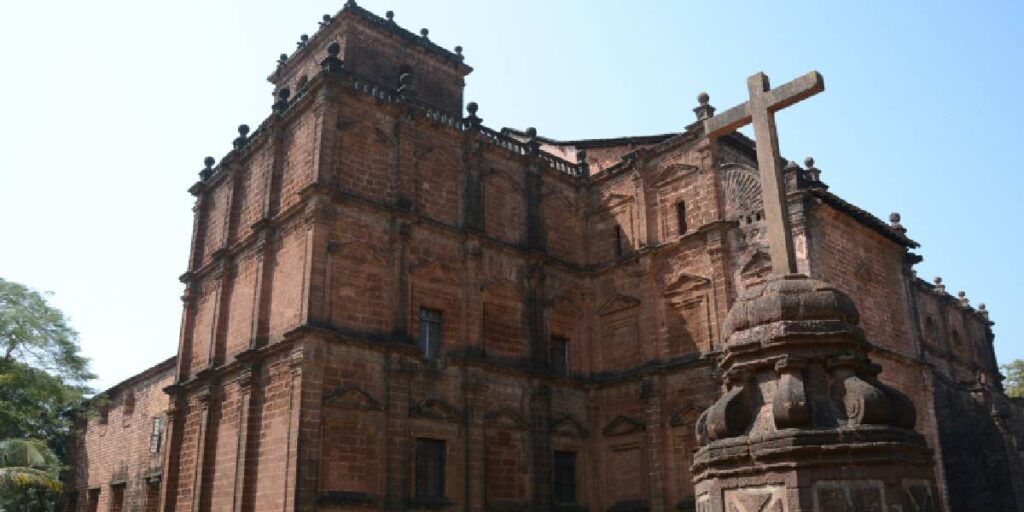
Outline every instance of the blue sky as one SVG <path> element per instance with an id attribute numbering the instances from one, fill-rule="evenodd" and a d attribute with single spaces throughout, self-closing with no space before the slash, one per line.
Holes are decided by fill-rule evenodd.
<path id="1" fill-rule="evenodd" d="M 428 26 L 432 40 L 448 48 L 461 45 L 474 72 L 468 77 L 466 99 L 480 103 L 479 114 L 490 127 L 537 127 L 540 135 L 568 139 L 672 132 L 692 122 L 696 93 L 707 90 L 714 105 L 723 110 L 746 99 L 745 77 L 764 70 L 777 85 L 816 68 L 825 77 L 826 92 L 782 112 L 778 119 L 782 152 L 793 160 L 814 156 L 831 190 L 882 218 L 897 210 L 926 260 L 917 267 L 922 278 L 941 274 L 951 291 L 965 290 L 972 303 L 985 302 L 996 324 L 996 351 L 1001 361 L 1024 357 L 1024 315 L 1018 315 L 1024 267 L 1019 261 L 1024 236 L 1018 226 L 1024 186 L 1016 152 L 1021 146 L 1024 2 L 767 2 L 459 1 L 361 0 L 359 4 L 380 14 L 394 9 L 396 22 L 415 32 Z M 271 86 L 265 81 L 279 53 L 292 51 L 301 33 L 313 33 L 322 14 L 337 12 L 343 0 L 287 2 L 248 0 L 152 2 L 110 0 L 18 2 L 0 16 L 0 44 L 5 51 L 0 93 L 0 215 L 3 220 L 0 276 L 54 292 L 53 302 L 69 314 L 104 388 L 176 352 L 182 288 L 176 277 L 185 269 L 192 221 L 190 186 L 208 154 L 220 158 L 229 148 L 238 123 L 256 125 L 271 111 Z"/>

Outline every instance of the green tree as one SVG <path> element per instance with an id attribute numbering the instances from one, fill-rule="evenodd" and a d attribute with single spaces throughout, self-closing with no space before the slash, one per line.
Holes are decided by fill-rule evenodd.
<path id="1" fill-rule="evenodd" d="M 1024 397 L 1024 360 L 1017 359 L 1007 364 L 1001 366 L 1005 378 L 1004 385 L 1007 395 L 1011 397 Z"/>
<path id="2" fill-rule="evenodd" d="M 48 511 L 53 509 L 57 492 L 63 488 L 58 478 L 62 467 L 60 460 L 44 441 L 29 439 L 0 439 L 0 510 L 41 511 Z"/>
<path id="3" fill-rule="evenodd" d="M 69 325 L 63 313 L 49 304 L 43 294 L 18 283 L 0 279 L 0 510 L 52 510 L 59 487 L 60 459 L 72 423 L 68 411 L 81 403 L 82 398 L 91 391 L 86 383 L 94 377 L 88 369 L 88 360 L 80 354 L 77 334 Z"/>

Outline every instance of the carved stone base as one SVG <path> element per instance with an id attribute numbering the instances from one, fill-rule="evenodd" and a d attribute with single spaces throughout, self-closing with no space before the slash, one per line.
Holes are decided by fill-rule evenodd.
<path id="1" fill-rule="evenodd" d="M 724 324 L 728 339 L 719 364 L 724 368 L 724 394 L 698 419 L 697 438 L 701 445 L 693 464 L 697 512 L 923 512 L 936 510 L 931 452 L 922 436 L 913 430 L 916 418 L 913 403 L 906 395 L 879 382 L 880 367 L 869 360 L 871 345 L 858 325 L 859 314 L 851 299 L 830 284 L 800 275 L 786 275 L 749 289 L 734 305 Z"/>
<path id="2" fill-rule="evenodd" d="M 855 428 L 820 431 L 799 430 L 783 431 L 757 438 L 738 437 L 711 443 L 698 451 L 694 464 L 698 512 L 758 512 L 762 511 L 795 512 L 799 511 L 836 512 L 897 511 L 920 512 L 936 510 L 931 471 L 931 452 L 920 435 L 914 432 L 890 427 L 863 426 Z"/>

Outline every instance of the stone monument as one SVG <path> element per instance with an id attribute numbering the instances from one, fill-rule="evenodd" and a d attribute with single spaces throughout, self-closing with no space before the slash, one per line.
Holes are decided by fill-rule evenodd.
<path id="1" fill-rule="evenodd" d="M 731 308 L 722 329 L 727 341 L 720 360 L 725 389 L 723 395 L 702 414 L 696 425 L 699 447 L 693 465 L 697 512 L 798 512 L 932 511 L 936 509 L 931 453 L 922 436 L 913 430 L 916 419 L 913 403 L 902 393 L 879 382 L 880 367 L 867 357 L 872 347 L 859 326 L 858 308 L 848 296 L 828 283 L 797 273 L 773 112 L 824 90 L 822 76 L 815 71 L 773 90 L 763 72 L 748 78 L 750 101 L 703 121 L 709 138 L 722 135 L 752 122 L 771 249 L 772 275 L 764 284 L 749 288 Z"/>

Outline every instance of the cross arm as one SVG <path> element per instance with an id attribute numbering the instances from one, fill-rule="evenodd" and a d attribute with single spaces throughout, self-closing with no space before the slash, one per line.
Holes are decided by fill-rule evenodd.
<path id="1" fill-rule="evenodd" d="M 765 103 L 772 112 L 780 110 L 814 95 L 824 91 L 824 83 L 822 75 L 816 71 L 812 71 L 806 74 L 769 91 L 765 92 Z"/>
<path id="2" fill-rule="evenodd" d="M 741 104 L 731 108 L 714 117 L 704 120 L 704 129 L 708 137 L 715 137 L 733 132 L 737 129 L 750 123 L 752 119 L 749 107 L 749 102 L 745 102 Z"/>

